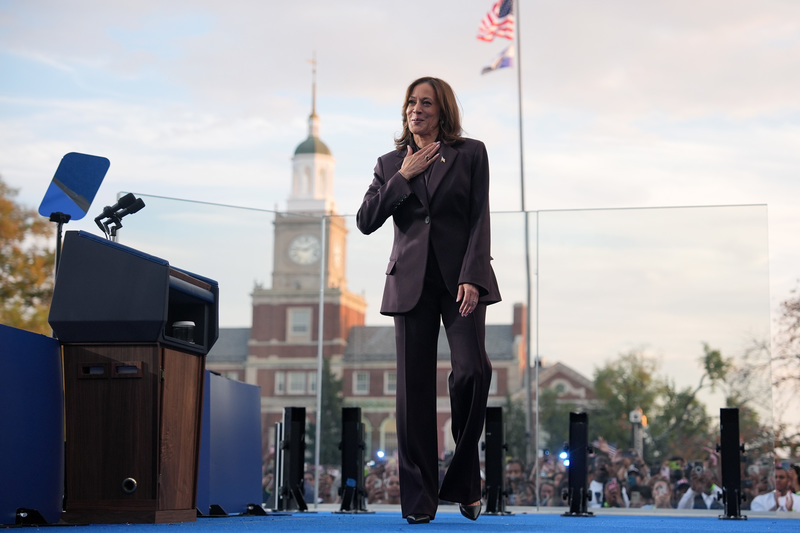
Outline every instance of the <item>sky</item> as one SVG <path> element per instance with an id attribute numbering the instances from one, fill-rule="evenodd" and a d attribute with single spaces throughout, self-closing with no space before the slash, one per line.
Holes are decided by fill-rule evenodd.
<path id="1" fill-rule="evenodd" d="M 523 225 L 520 175 L 524 178 L 524 208 L 540 214 L 530 226 L 540 245 L 540 354 L 573 364 L 584 373 L 622 350 L 645 346 L 669 365 L 694 364 L 704 340 L 738 353 L 750 338 L 769 335 L 770 317 L 799 281 L 800 194 L 800 4 L 794 0 L 521 0 L 518 11 L 518 66 L 480 74 L 510 41 L 480 42 L 475 34 L 492 0 L 322 1 L 285 2 L 263 1 L 0 0 L 0 176 L 19 191 L 18 201 L 36 209 L 64 153 L 75 152 L 106 156 L 112 164 L 87 217 L 64 228 L 99 232 L 91 220 L 122 191 L 141 194 L 148 207 L 126 220 L 120 241 L 170 259 L 171 264 L 225 280 L 221 326 L 249 326 L 249 293 L 254 283 L 270 284 L 272 254 L 270 211 L 285 209 L 291 177 L 291 155 L 307 135 L 311 98 L 311 58 L 317 62 L 317 106 L 322 138 L 336 158 L 335 192 L 339 212 L 350 221 L 349 288 L 367 295 L 369 324 L 388 324 L 376 314 L 391 232 L 368 240 L 351 227 L 377 157 L 393 148 L 405 86 L 418 76 L 433 75 L 449 81 L 459 97 L 466 134 L 486 142 L 491 164 L 495 262 L 506 302 L 490 313 L 489 322 L 510 323 L 512 303 L 524 300 L 524 255 L 517 239 Z M 649 301 L 675 303 L 676 285 L 688 295 L 665 328 L 663 315 L 670 305 L 651 309 L 660 318 L 630 322 Z M 599 316 L 609 320 L 608 301 L 626 302 L 614 324 L 641 333 L 601 338 L 607 322 L 575 327 Z M 641 252 L 668 245 L 674 253 L 632 255 L 631 242 Z M 676 331 L 686 332 L 681 345 L 671 343 Z M 707 331 L 692 332 L 699 322 Z"/>

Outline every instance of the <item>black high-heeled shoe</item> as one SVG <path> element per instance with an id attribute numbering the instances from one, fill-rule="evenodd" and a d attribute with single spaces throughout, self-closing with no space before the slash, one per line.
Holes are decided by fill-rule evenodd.
<path id="1" fill-rule="evenodd" d="M 474 521 L 477 520 L 481 512 L 482 506 L 479 502 L 477 505 L 469 505 L 459 504 L 459 508 L 462 515 L 470 520 Z"/>
<path id="2" fill-rule="evenodd" d="M 410 524 L 423 524 L 431 522 L 431 516 L 426 514 L 420 514 L 414 513 L 406 516 L 407 522 Z"/>

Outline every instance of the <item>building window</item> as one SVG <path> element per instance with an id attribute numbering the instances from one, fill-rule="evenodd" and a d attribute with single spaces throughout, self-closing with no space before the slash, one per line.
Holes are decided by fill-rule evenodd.
<path id="1" fill-rule="evenodd" d="M 306 394 L 306 373 L 294 371 L 295 372 L 288 372 L 288 390 L 289 394 Z"/>
<path id="2" fill-rule="evenodd" d="M 281 395 L 285 394 L 285 372 L 275 372 L 275 395 Z"/>
<path id="3" fill-rule="evenodd" d="M 384 395 L 395 395 L 397 389 L 396 387 L 397 375 L 396 371 L 385 371 L 384 374 Z"/>
<path id="4" fill-rule="evenodd" d="M 311 394 L 316 394 L 317 375 L 316 372 L 311 372 L 307 374 L 308 380 L 308 393 Z"/>
<path id="5" fill-rule="evenodd" d="M 370 384 L 370 376 L 368 372 L 355 372 L 353 376 L 353 395 L 365 395 L 369 394 Z"/>
<path id="6" fill-rule="evenodd" d="M 380 441 L 381 449 L 385 452 L 387 456 L 390 456 L 396 452 L 398 447 L 397 434 L 397 426 L 396 419 L 392 418 L 386 418 L 380 426 Z"/>
<path id="7" fill-rule="evenodd" d="M 301 308 L 289 308 L 287 311 L 287 342 L 309 342 L 311 339 L 311 322 L 312 312 L 311 308 L 305 307 Z"/>

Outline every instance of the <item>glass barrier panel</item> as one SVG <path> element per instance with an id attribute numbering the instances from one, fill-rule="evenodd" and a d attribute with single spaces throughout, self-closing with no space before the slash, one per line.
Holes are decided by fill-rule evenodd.
<path id="1" fill-rule="evenodd" d="M 740 432 L 747 449 L 747 472 L 769 475 L 772 461 L 772 402 L 768 352 L 757 347 L 768 345 L 770 329 L 767 211 L 765 206 L 734 206 L 726 207 L 560 211 L 539 212 L 537 288 L 540 410 L 539 441 L 541 448 L 557 449 L 569 438 L 563 412 L 574 409 L 589 413 L 589 439 L 599 453 L 589 464 L 594 498 L 590 506 L 635 507 L 693 505 L 680 498 L 697 476 L 712 493 L 721 483 L 718 452 L 720 408 L 739 407 Z M 563 487 L 563 464 L 550 455 L 541 460 L 537 478 L 554 483 L 557 495 Z M 655 502 L 654 480 L 664 478 L 672 500 Z M 760 479 L 743 476 L 745 488 Z"/>
<path id="2" fill-rule="evenodd" d="M 770 324 L 766 206 L 705 207 L 492 213 L 492 262 L 504 300 L 487 309 L 487 350 L 494 366 L 489 405 L 503 407 L 508 457 L 520 459 L 522 475 L 508 479 L 509 504 L 566 505 L 560 497 L 567 471 L 558 455 L 569 438 L 569 412 L 586 411 L 595 452 L 590 461 L 592 487 L 604 499 L 608 481 L 616 478 L 619 504 L 627 507 L 676 506 L 697 465 L 719 487 L 717 446 L 720 408 L 738 406 L 745 455 L 742 485 L 750 498 L 773 478 L 772 395 L 768 352 Z M 275 429 L 286 407 L 307 408 L 306 459 L 310 469 L 315 463 L 316 437 L 320 435 L 320 466 L 335 479 L 340 467 L 341 408 L 361 408 L 366 464 L 381 480 L 396 467 L 394 319 L 379 313 L 393 237 L 391 220 L 370 236 L 359 232 L 353 216 L 306 216 L 145 196 L 146 208 L 125 220 L 117 241 L 169 261 L 172 266 L 219 281 L 220 338 L 207 357 L 207 367 L 228 377 L 261 386 L 264 462 L 272 469 Z M 443 333 L 439 338 L 438 410 L 440 458 L 444 467 L 454 448 L 447 387 L 449 348 Z M 84 223 L 73 228 L 99 233 Z M 381 498 L 380 490 L 373 487 L 373 503 Z"/>

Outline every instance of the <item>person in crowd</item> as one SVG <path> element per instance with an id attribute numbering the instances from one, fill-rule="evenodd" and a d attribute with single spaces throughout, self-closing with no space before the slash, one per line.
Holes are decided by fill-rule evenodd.
<path id="1" fill-rule="evenodd" d="M 679 503 L 689 489 L 690 485 L 689 480 L 681 479 L 675 483 L 672 493 L 672 508 L 677 508 L 678 503 Z"/>
<path id="2" fill-rule="evenodd" d="M 800 465 L 796 464 L 792 464 L 787 471 L 789 478 L 789 490 L 795 494 L 800 494 Z"/>
<path id="3" fill-rule="evenodd" d="M 556 497 L 556 487 L 553 482 L 544 480 L 540 482 L 539 489 L 539 506 L 557 506 Z"/>
<path id="4" fill-rule="evenodd" d="M 385 497 L 383 503 L 390 504 L 401 504 L 400 489 L 400 485 L 399 476 L 396 474 L 389 474 L 385 481 Z"/>
<path id="5" fill-rule="evenodd" d="M 536 506 L 536 489 L 534 484 L 527 481 L 525 481 L 520 484 L 518 494 L 517 492 L 516 505 L 519 506 Z"/>
<path id="6" fill-rule="evenodd" d="M 522 461 L 513 457 L 507 461 L 505 469 L 506 475 L 505 488 L 508 495 L 508 505 L 517 505 L 516 500 L 522 484 L 525 480 L 523 475 L 524 469 Z"/>
<path id="7" fill-rule="evenodd" d="M 392 217 L 394 226 L 394 240 L 387 269 L 380 313 L 394 317 L 397 354 L 397 384 L 396 405 L 402 516 L 411 524 L 424 524 L 434 519 L 440 500 L 458 503 L 462 516 L 476 521 L 481 511 L 479 442 L 482 434 L 492 372 L 485 346 L 486 307 L 501 300 L 491 261 L 488 157 L 484 143 L 463 136 L 457 99 L 450 85 L 434 76 L 416 79 L 407 87 L 402 110 L 402 131 L 395 141 L 396 149 L 378 158 L 371 182 L 356 216 L 356 225 L 363 234 L 371 234 Z M 455 447 L 451 464 L 439 486 L 436 398 L 438 338 L 442 322 L 450 348 L 452 369 L 448 380 Z"/>
<path id="8" fill-rule="evenodd" d="M 385 492 L 383 486 L 383 480 L 376 473 L 371 473 L 366 476 L 364 484 L 367 495 L 367 504 L 379 504 L 383 503 Z"/>
<path id="9" fill-rule="evenodd" d="M 395 476 L 399 476 L 399 470 L 396 459 L 391 459 L 386 462 L 384 470 L 384 478 L 394 475 Z"/>
<path id="10" fill-rule="evenodd" d="M 308 504 L 314 504 L 314 473 L 310 471 L 306 471 L 304 474 L 303 485 L 303 495 L 304 501 Z"/>
<path id="11" fill-rule="evenodd" d="M 559 487 L 562 483 L 562 481 L 568 480 L 567 472 L 563 471 L 557 471 L 555 475 L 553 476 L 552 481 L 552 482 L 555 487 Z"/>
<path id="12" fill-rule="evenodd" d="M 554 507 L 562 507 L 569 506 L 568 502 L 563 495 L 568 494 L 569 485 L 569 481 L 567 477 L 563 477 L 559 484 L 555 486 L 555 494 L 551 500 Z"/>
<path id="13" fill-rule="evenodd" d="M 552 479 L 555 475 L 557 471 L 556 462 L 551 454 L 546 454 L 540 461 L 540 472 L 539 477 L 544 478 L 548 478 Z M 531 470 L 531 474 L 528 481 L 536 481 L 533 479 L 535 476 L 535 465 Z"/>
<path id="14" fill-rule="evenodd" d="M 793 511 L 795 496 L 789 488 L 789 475 L 786 469 L 781 465 L 776 465 L 775 470 L 775 490 L 757 496 L 751 501 L 750 510 L 755 511 Z"/>
<path id="15" fill-rule="evenodd" d="M 675 508 L 672 499 L 672 489 L 669 480 L 660 476 L 651 479 L 651 492 L 654 502 L 654 508 L 661 509 L 670 509 Z"/>
<path id="16" fill-rule="evenodd" d="M 745 470 L 742 477 L 742 491 L 744 498 L 740 507 L 745 510 L 749 510 L 752 500 L 760 493 L 766 492 L 768 491 L 759 492 L 758 488 L 762 478 L 760 466 L 757 464 L 749 464 Z"/>
<path id="17" fill-rule="evenodd" d="M 640 486 L 646 484 L 646 476 L 644 472 L 638 468 L 636 464 L 631 464 L 627 470 L 627 484 L 629 488 L 636 486 Z"/>
<path id="18" fill-rule="evenodd" d="M 609 472 L 610 464 L 608 456 L 599 454 L 595 457 L 592 469 L 592 478 L 589 484 L 590 499 L 588 503 L 588 508 L 602 508 L 605 501 L 605 485 L 609 480 L 610 476 Z"/>
<path id="19" fill-rule="evenodd" d="M 623 498 L 624 488 L 616 477 L 610 477 L 604 486 L 604 498 L 603 507 L 609 508 L 627 508 L 629 505 L 625 498 Z"/>
<path id="20" fill-rule="evenodd" d="M 630 487 L 630 508 L 651 509 L 655 508 L 653 495 L 650 485 L 634 485 Z"/>
<path id="21" fill-rule="evenodd" d="M 267 469 L 262 477 L 262 502 L 269 507 L 275 507 L 274 496 L 275 489 L 274 484 L 274 475 L 271 469 Z"/>
<path id="22" fill-rule="evenodd" d="M 333 490 L 333 476 L 327 472 L 321 472 L 319 476 L 319 482 L 318 495 L 320 503 L 335 503 L 337 499 Z"/>
<path id="23" fill-rule="evenodd" d="M 689 487 L 680 499 L 677 505 L 677 509 L 724 509 L 720 499 L 722 491 L 721 488 L 716 485 L 714 471 L 703 467 L 702 463 L 695 463 L 695 465 L 690 465 L 691 470 Z"/>

